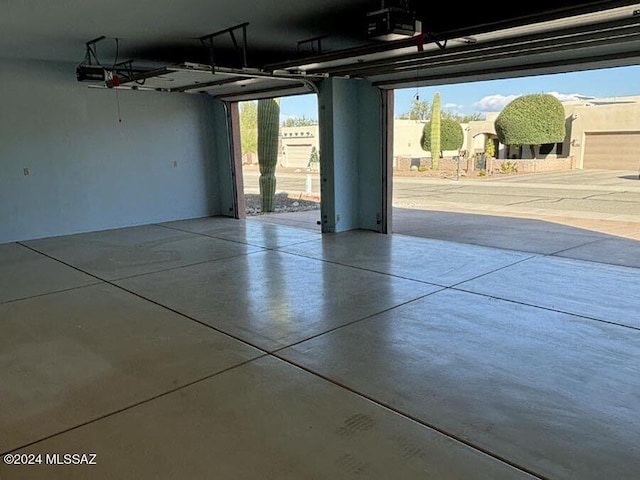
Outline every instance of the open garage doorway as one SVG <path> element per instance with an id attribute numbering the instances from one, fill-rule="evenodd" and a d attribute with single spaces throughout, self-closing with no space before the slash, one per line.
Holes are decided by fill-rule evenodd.
<path id="1" fill-rule="evenodd" d="M 553 254 L 609 263 L 640 266 L 640 111 L 640 66 L 631 66 L 549 75 L 394 90 L 393 165 L 393 233 L 545 254 Z M 561 135 L 546 144 L 507 144 L 500 129 L 509 118 L 505 112 L 520 99 L 532 95 L 551 96 L 562 106 Z M 514 117 L 524 120 L 523 128 L 531 127 L 535 120 L 528 114 Z M 439 135 L 434 134 L 436 121 L 440 126 Z"/>
<path id="2" fill-rule="evenodd" d="M 238 126 L 241 149 L 241 163 L 245 217 L 260 221 L 289 224 L 319 231 L 321 193 L 320 188 L 320 153 L 317 95 L 309 94 L 238 102 Z M 270 129 L 266 127 L 267 109 L 277 110 L 277 140 L 271 139 L 271 146 L 277 151 L 273 152 L 259 142 L 273 133 L 273 124 Z M 272 171 L 274 184 L 272 204 L 268 199 L 269 190 L 267 177 Z M 263 151 L 266 158 L 259 158 Z"/>

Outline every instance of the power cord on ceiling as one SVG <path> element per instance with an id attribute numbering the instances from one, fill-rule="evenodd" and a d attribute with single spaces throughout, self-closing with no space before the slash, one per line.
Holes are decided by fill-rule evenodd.
<path id="1" fill-rule="evenodd" d="M 415 37 L 416 41 L 416 44 L 418 52 L 424 52 L 424 35 L 421 31 L 421 33 Z M 420 67 L 418 63 L 416 70 L 416 92 L 414 98 L 415 102 L 419 101 L 419 92 L 418 87 L 419 89 Z"/>
<path id="2" fill-rule="evenodd" d="M 115 92 L 116 102 L 118 119 L 118 123 L 122 123 L 122 119 L 120 106 L 118 89 L 116 87 Z"/>
<path id="3" fill-rule="evenodd" d="M 113 40 L 115 40 L 116 50 L 115 58 L 113 64 L 114 71 L 117 64 L 119 55 L 119 40 L 117 37 Z"/>
<path id="4" fill-rule="evenodd" d="M 419 71 L 420 67 L 418 66 L 417 65 L 416 72 L 416 82 L 415 87 L 416 89 L 414 97 L 414 101 L 417 102 L 418 102 L 420 98 L 419 91 L 419 81 L 420 75 Z"/>

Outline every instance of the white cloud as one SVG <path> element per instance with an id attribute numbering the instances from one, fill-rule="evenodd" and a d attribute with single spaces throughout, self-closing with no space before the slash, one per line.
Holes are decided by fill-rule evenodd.
<path id="1" fill-rule="evenodd" d="M 562 102 L 576 100 L 582 100 L 591 99 L 596 98 L 592 96 L 588 96 L 581 94 L 577 93 L 573 93 L 565 94 L 557 92 L 547 92 L 551 95 L 555 96 L 555 97 Z"/>
<path id="2" fill-rule="evenodd" d="M 459 110 L 465 107 L 462 105 L 454 103 L 448 103 L 444 105 L 443 104 L 443 108 L 450 110 Z"/>
<path id="3" fill-rule="evenodd" d="M 506 105 L 519 96 L 520 95 L 503 95 L 498 94 L 486 96 L 472 105 L 480 111 L 490 112 L 494 112 L 501 111 Z"/>
<path id="4" fill-rule="evenodd" d="M 502 110 L 505 106 L 520 95 L 504 95 L 496 94 L 483 97 L 481 100 L 473 104 L 474 107 L 481 111 L 498 112 Z M 545 92 L 557 98 L 562 102 L 576 100 L 581 100 L 592 99 L 596 97 L 575 93 Z"/>

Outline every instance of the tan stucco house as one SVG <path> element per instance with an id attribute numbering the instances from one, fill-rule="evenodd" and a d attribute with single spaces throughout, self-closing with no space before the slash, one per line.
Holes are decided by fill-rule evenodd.
<path id="1" fill-rule="evenodd" d="M 496 159 L 518 161 L 518 171 L 523 172 L 547 171 L 589 168 L 631 170 L 637 171 L 640 165 L 640 96 L 620 97 L 564 101 L 567 134 L 564 142 L 541 146 L 534 162 L 529 148 L 503 145 L 498 142 L 494 124 L 499 112 L 487 113 L 485 120 L 461 124 L 465 137 L 463 148 L 471 155 L 480 155 L 484 153 L 487 140 L 495 142 Z M 298 127 L 282 127 L 280 133 L 280 166 L 296 168 L 307 168 L 313 146 L 319 150 L 318 125 Z M 393 155 L 395 167 L 409 168 L 412 162 L 418 163 L 420 159 L 430 159 L 430 152 L 423 151 L 419 142 L 425 122 L 418 120 L 395 119 L 394 124 Z M 444 151 L 444 157 L 458 156 L 458 151 Z M 474 162 L 469 162 L 468 168 L 474 170 Z"/>
<path id="2" fill-rule="evenodd" d="M 619 97 L 578 100 L 564 102 L 567 134 L 564 142 L 542 146 L 535 162 L 529 162 L 530 171 L 557 170 L 576 168 L 580 169 L 585 168 L 632 170 L 637 171 L 640 165 L 640 96 Z M 495 141 L 497 159 L 531 160 L 532 156 L 528 147 L 521 148 L 502 145 L 498 141 L 494 126 L 494 121 L 499 113 L 489 113 L 484 121 L 471 121 L 465 130 L 466 137 L 465 148 L 472 154 L 484 153 L 486 140 Z"/>

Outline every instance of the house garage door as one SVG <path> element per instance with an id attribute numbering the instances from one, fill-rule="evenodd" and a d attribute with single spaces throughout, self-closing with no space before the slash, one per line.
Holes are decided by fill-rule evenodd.
<path id="1" fill-rule="evenodd" d="M 625 132 L 613 133 L 608 132 L 604 133 L 587 133 L 585 137 L 585 144 L 583 168 L 588 169 L 609 169 L 638 171 L 640 164 L 640 132 Z"/>
<path id="2" fill-rule="evenodd" d="M 308 144 L 309 145 L 288 145 L 286 149 L 286 167 L 307 168 L 309 162 L 312 148 L 312 145 Z"/>

